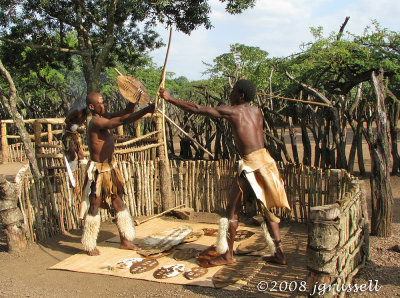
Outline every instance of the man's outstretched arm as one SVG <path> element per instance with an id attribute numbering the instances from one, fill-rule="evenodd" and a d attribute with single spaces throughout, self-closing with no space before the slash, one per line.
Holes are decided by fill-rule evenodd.
<path id="1" fill-rule="evenodd" d="M 130 114 L 126 114 L 122 116 L 114 117 L 110 119 L 104 118 L 96 119 L 96 126 L 101 129 L 112 129 L 124 124 L 128 124 L 136 121 L 143 117 L 145 115 L 154 111 L 154 104 L 151 104 L 146 107 L 136 112 Z"/>
<path id="2" fill-rule="evenodd" d="M 106 118 L 111 119 L 111 118 L 124 116 L 124 115 L 133 113 L 135 111 L 136 107 L 136 103 L 129 102 L 126 106 L 126 108 L 120 111 L 112 113 L 107 114 L 106 117 Z"/>
<path id="3" fill-rule="evenodd" d="M 228 106 L 219 106 L 215 108 L 213 107 L 202 106 L 192 102 L 186 102 L 176 98 L 172 97 L 169 92 L 165 89 L 161 88 L 160 91 L 160 96 L 166 100 L 166 101 L 171 103 L 183 110 L 187 112 L 203 115 L 216 118 L 228 118 L 232 115 L 233 111 L 232 107 Z"/>

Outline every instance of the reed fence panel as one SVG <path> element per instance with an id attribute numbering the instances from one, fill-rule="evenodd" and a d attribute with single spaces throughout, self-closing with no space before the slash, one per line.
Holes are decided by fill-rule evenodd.
<path id="1" fill-rule="evenodd" d="M 369 256 L 369 225 L 366 200 L 358 181 L 353 181 L 347 184 L 348 188 L 338 202 L 330 205 L 330 211 L 334 210 L 338 210 L 332 218 L 313 218 L 308 223 L 308 232 L 307 265 L 309 270 L 308 283 L 311 286 L 324 283 L 326 287 L 332 288 L 326 297 L 344 297 L 346 291 L 341 289 L 346 289 L 361 267 L 363 267 Z M 319 213 L 321 208 L 316 208 L 311 211 L 313 215 Z M 337 184 L 343 184 L 339 180 Z"/>
<path id="2" fill-rule="evenodd" d="M 82 199 L 82 192 L 85 174 L 85 165 L 81 164 L 78 170 L 74 172 L 76 183 L 76 188 L 71 187 L 68 176 L 61 163 L 62 159 L 46 159 L 47 169 L 47 175 L 40 181 L 27 183 L 23 193 L 24 208 L 33 224 L 30 230 L 34 232 L 33 239 L 41 239 L 53 234 L 55 230 L 66 231 L 79 227 L 79 210 Z M 172 187 L 175 198 L 175 206 L 184 204 L 198 212 L 215 212 L 223 214 L 226 209 L 229 192 L 237 174 L 237 162 L 230 160 L 208 161 L 184 161 L 172 160 L 170 162 L 172 177 Z M 328 187 L 335 171 L 328 170 L 324 172 L 317 168 L 297 167 L 292 164 L 279 164 L 286 190 L 291 211 L 275 210 L 273 211 L 284 220 L 306 223 L 310 209 L 315 206 L 321 206 L 337 201 L 340 197 L 329 195 Z M 126 159 L 117 162 L 118 167 L 121 172 L 125 187 L 124 201 L 131 215 L 135 217 L 140 216 L 150 216 L 160 212 L 161 203 L 158 159 L 152 160 L 138 160 L 130 153 Z M 338 176 L 341 182 L 337 186 L 339 190 L 334 190 L 341 196 L 346 193 L 350 180 L 349 176 L 342 174 Z M 51 215 L 48 210 L 44 214 L 44 208 L 51 208 L 52 204 L 51 200 L 55 201 L 58 215 L 57 220 L 52 219 L 52 229 L 47 227 L 48 221 L 47 216 Z M 112 217 L 108 210 L 101 210 L 101 217 L 104 222 Z M 37 200 L 39 205 L 34 208 L 28 206 L 34 206 Z M 43 222 L 38 226 L 38 222 Z"/>

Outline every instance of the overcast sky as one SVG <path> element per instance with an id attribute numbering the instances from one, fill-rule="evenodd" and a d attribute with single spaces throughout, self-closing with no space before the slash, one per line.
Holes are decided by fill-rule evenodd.
<path id="1" fill-rule="evenodd" d="M 250 9 L 239 15 L 231 15 L 224 11 L 224 5 L 216 0 L 210 0 L 212 12 L 210 17 L 213 27 L 210 31 L 202 27 L 194 31 L 189 36 L 173 30 L 171 47 L 167 64 L 167 71 L 175 73 L 175 77 L 184 76 L 191 80 L 207 79 L 201 74 L 206 70 L 202 61 L 212 63 L 214 58 L 230 51 L 230 44 L 240 43 L 249 46 L 256 46 L 268 52 L 270 57 L 283 57 L 299 52 L 301 43 L 314 40 L 308 28 L 320 26 L 324 27 L 324 37 L 333 31 L 337 32 L 347 16 L 351 16 L 345 30 L 357 34 L 361 34 L 364 28 L 371 24 L 371 20 L 376 19 L 382 26 L 394 31 L 400 31 L 400 0 L 257 0 L 254 8 Z M 156 65 L 163 66 L 166 50 L 166 46 L 150 53 Z M 168 41 L 168 30 L 160 27 L 159 31 L 166 45 Z"/>

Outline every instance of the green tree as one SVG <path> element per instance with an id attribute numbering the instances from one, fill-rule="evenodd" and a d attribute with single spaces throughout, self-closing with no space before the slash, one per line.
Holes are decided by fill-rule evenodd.
<path id="1" fill-rule="evenodd" d="M 138 63 L 142 54 L 162 45 L 153 27 L 158 23 L 173 25 L 182 32 L 188 33 L 203 25 L 207 28 L 211 28 L 209 17 L 211 11 L 208 1 L 182 0 L 158 0 L 132 1 L 124 0 L 118 1 L 114 0 L 110 1 L 58 0 L 53 1 L 41 0 L 28 0 L 18 1 L 0 0 L 0 39 L 6 43 L 13 55 L 3 55 L 3 60 L 6 65 L 11 64 L 15 60 L 15 56 L 24 51 L 26 45 L 36 51 L 35 61 L 58 61 L 62 59 L 67 63 L 72 54 L 80 56 L 88 91 L 94 91 L 99 89 L 100 75 L 105 66 L 114 66 L 116 61 L 124 61 L 133 65 Z M 248 8 L 254 6 L 255 0 L 219 0 L 226 3 L 226 9 L 228 13 L 239 13 Z M 77 43 L 68 42 L 67 37 L 70 33 L 76 34 Z"/>
<path id="2" fill-rule="evenodd" d="M 208 68 L 204 74 L 210 74 L 212 78 L 218 81 L 226 82 L 226 77 L 230 81 L 231 88 L 238 79 L 245 78 L 252 81 L 260 88 L 264 88 L 268 81 L 269 72 L 271 68 L 267 60 L 268 52 L 262 50 L 258 47 L 247 46 L 242 44 L 234 44 L 230 46 L 230 53 L 225 53 L 213 59 L 214 65 L 204 63 Z"/>
<path id="3" fill-rule="evenodd" d="M 297 96 L 301 91 L 304 98 L 316 99 L 329 104 L 331 108 L 324 108 L 326 112 L 319 111 L 319 122 L 324 122 L 324 127 L 329 128 L 320 131 L 321 135 L 317 137 L 317 132 L 313 132 L 316 141 L 321 140 L 321 146 L 330 148 L 326 154 L 327 157 L 333 149 L 336 153 L 336 160 L 323 159 L 321 166 L 334 166 L 340 168 L 348 168 L 345 152 L 346 138 L 346 126 L 349 122 L 355 131 L 354 135 L 357 139 L 356 145 L 361 142 L 361 125 L 363 113 L 359 113 L 359 107 L 367 108 L 372 106 L 361 102 L 373 100 L 369 95 L 371 91 L 370 83 L 372 71 L 383 68 L 386 76 L 390 82 L 395 82 L 400 70 L 398 62 L 399 57 L 395 50 L 388 50 L 395 45 L 390 45 L 389 40 L 396 40 L 396 33 L 388 30 L 381 29 L 375 24 L 374 30 L 368 27 L 362 36 L 355 36 L 351 34 L 343 35 L 345 22 L 338 34 L 332 33 L 326 38 L 323 34 L 323 28 L 310 28 L 316 40 L 305 44 L 303 52 L 280 63 L 280 72 L 287 72 L 292 81 L 292 85 L 287 91 L 291 90 L 292 94 L 287 94 L 288 97 Z M 328 140 L 329 129 L 333 136 L 333 143 Z M 304 123 L 309 126 L 309 130 L 313 130 L 314 123 Z M 357 96 L 357 90 L 361 87 L 362 97 Z M 315 156 L 324 158 L 323 154 Z M 353 111 L 352 116 L 347 112 Z"/>

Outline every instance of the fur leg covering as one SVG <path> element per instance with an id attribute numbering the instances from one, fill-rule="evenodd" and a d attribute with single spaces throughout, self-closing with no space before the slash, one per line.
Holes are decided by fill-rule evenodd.
<path id="1" fill-rule="evenodd" d="M 220 254 L 223 254 L 227 252 L 229 248 L 228 245 L 227 239 L 228 235 L 228 232 L 229 222 L 227 218 L 221 218 L 219 222 L 219 228 L 217 237 L 216 252 Z"/>
<path id="2" fill-rule="evenodd" d="M 84 186 L 83 192 L 82 195 L 82 201 L 80 206 L 79 215 L 79 219 L 81 219 L 83 220 L 87 212 L 90 205 L 89 194 L 90 194 L 90 190 L 91 180 L 88 180 Z"/>
<path id="3" fill-rule="evenodd" d="M 89 252 L 95 249 L 98 235 L 100 227 L 100 214 L 93 216 L 89 214 L 87 214 L 85 220 L 84 229 L 82 237 L 81 242 L 83 245 L 84 250 Z"/>
<path id="4" fill-rule="evenodd" d="M 84 219 L 85 215 L 87 212 L 90 205 L 90 202 L 88 197 L 86 195 L 85 197 L 81 203 L 79 213 L 79 219 Z"/>
<path id="5" fill-rule="evenodd" d="M 264 235 L 267 245 L 270 251 L 271 255 L 274 255 L 276 251 L 275 245 L 271 236 L 268 230 L 268 228 L 266 222 L 264 221 L 261 225 Z"/>
<path id="6" fill-rule="evenodd" d="M 116 214 L 117 221 L 117 225 L 118 229 L 122 236 L 126 238 L 128 241 L 132 241 L 135 237 L 135 231 L 133 222 L 131 217 L 127 209 L 126 209 L 122 211 L 121 211 Z"/>

